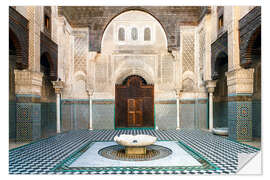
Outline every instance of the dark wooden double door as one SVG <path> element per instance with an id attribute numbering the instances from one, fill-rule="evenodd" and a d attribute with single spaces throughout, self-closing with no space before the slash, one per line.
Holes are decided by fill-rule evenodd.
<path id="1" fill-rule="evenodd" d="M 115 107 L 115 122 L 116 128 L 139 127 L 154 127 L 154 85 L 147 85 L 145 81 L 141 77 L 137 76 L 130 76 L 124 81 L 122 85 L 116 85 L 115 98 L 116 96 L 115 102 L 116 106 Z"/>

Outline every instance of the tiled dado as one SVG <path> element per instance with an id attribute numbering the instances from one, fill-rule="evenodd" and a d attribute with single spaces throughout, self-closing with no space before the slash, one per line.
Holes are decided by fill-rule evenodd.
<path id="1" fill-rule="evenodd" d="M 89 126 L 89 100 L 87 99 L 62 99 L 61 102 L 61 131 L 67 131 L 79 129 L 87 129 Z"/>
<path id="2" fill-rule="evenodd" d="M 41 105 L 39 102 L 40 97 L 35 95 L 16 95 L 16 99 L 18 100 L 16 103 L 16 141 L 31 141 L 39 139 L 41 136 Z"/>
<path id="3" fill-rule="evenodd" d="M 228 102 L 228 117 L 229 123 L 228 121 L 229 131 L 229 138 L 231 138 L 238 141 L 251 141 L 252 139 L 252 101 L 249 100 L 250 95 L 231 95 L 227 98 L 231 100 L 229 101 Z M 242 100 L 246 100 L 247 101 L 244 101 Z"/>

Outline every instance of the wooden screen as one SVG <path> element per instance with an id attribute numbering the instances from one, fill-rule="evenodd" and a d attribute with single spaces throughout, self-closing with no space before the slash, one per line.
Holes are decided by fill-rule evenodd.
<path id="1" fill-rule="evenodd" d="M 122 85 L 116 85 L 115 96 L 115 124 L 116 128 L 135 127 L 154 127 L 154 85 L 147 85 L 144 79 L 138 76 L 134 76 L 130 76 L 125 80 Z"/>

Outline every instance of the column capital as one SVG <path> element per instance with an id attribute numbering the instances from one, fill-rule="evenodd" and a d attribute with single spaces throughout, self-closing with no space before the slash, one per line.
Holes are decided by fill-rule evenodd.
<path id="1" fill-rule="evenodd" d="M 208 90 L 209 93 L 213 93 L 216 86 L 216 84 L 217 80 L 207 80 L 206 82 L 206 86 Z"/>
<path id="2" fill-rule="evenodd" d="M 55 89 L 55 93 L 58 94 L 60 94 L 63 88 L 64 82 L 60 80 L 56 80 L 58 81 L 52 81 L 54 89 Z"/>
<path id="3" fill-rule="evenodd" d="M 87 93 L 88 93 L 89 97 L 93 96 L 94 90 L 95 89 L 86 89 Z"/>
<path id="4" fill-rule="evenodd" d="M 174 90 L 177 97 L 180 98 L 183 92 L 183 89 L 179 88 L 175 88 Z"/>

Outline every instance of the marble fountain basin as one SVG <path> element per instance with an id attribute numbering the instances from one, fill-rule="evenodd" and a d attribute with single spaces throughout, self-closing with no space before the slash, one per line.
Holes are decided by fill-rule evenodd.
<path id="1" fill-rule="evenodd" d="M 130 135 L 122 134 L 122 135 L 114 137 L 114 141 L 120 145 L 124 146 L 125 148 L 125 153 L 128 155 L 145 154 L 146 154 L 146 147 L 155 143 L 157 139 L 158 138 L 153 136 L 147 135 Z"/>

